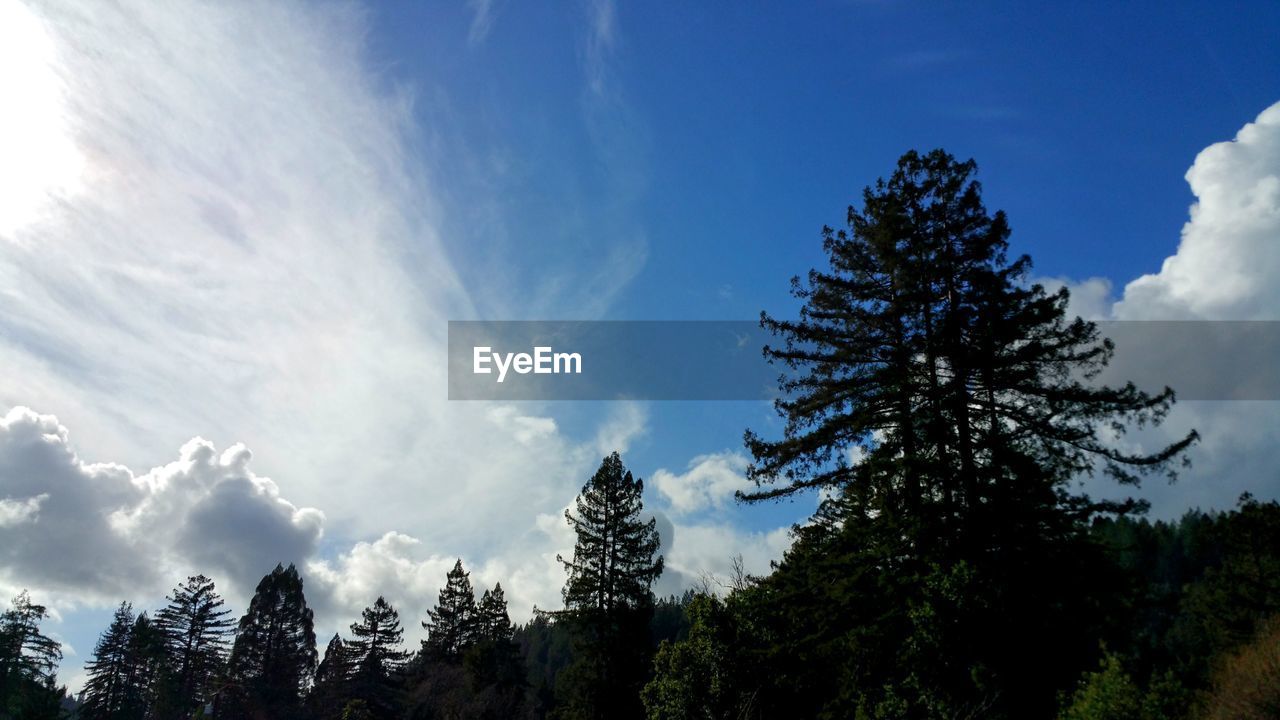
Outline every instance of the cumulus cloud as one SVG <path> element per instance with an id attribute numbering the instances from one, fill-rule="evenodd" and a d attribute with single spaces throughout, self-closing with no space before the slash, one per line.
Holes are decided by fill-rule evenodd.
<path id="1" fill-rule="evenodd" d="M 1110 305 L 1110 283 L 1095 277 L 1078 284 L 1062 279 L 1073 291 L 1072 310 L 1092 319 L 1141 320 L 1280 320 L 1280 231 L 1280 104 L 1275 104 L 1243 127 L 1232 141 L 1218 142 L 1201 151 L 1185 175 L 1195 199 L 1176 251 L 1162 262 L 1159 270 L 1127 282 L 1119 299 Z M 1141 493 L 1152 502 L 1155 515 L 1173 516 L 1190 507 L 1223 509 L 1232 506 L 1243 491 L 1266 497 L 1280 497 L 1280 478 L 1275 471 L 1275 448 L 1280 445 L 1280 402 L 1181 402 L 1162 427 L 1132 434 L 1127 439 L 1134 449 L 1153 450 L 1195 428 L 1202 440 L 1189 451 L 1193 465 L 1174 486 L 1150 482 Z M 1087 489 L 1097 495 L 1116 495 L 1118 489 L 1097 479 L 1084 482 Z"/>
<path id="2" fill-rule="evenodd" d="M 1069 290 L 1068 315 L 1074 317 L 1081 317 L 1087 320 L 1095 321 L 1111 319 L 1112 309 L 1114 302 L 1112 294 L 1112 282 L 1106 277 L 1091 277 L 1079 282 L 1063 277 L 1053 278 L 1038 278 L 1033 281 L 1040 284 L 1050 293 L 1054 293 L 1065 286 Z"/>
<path id="3" fill-rule="evenodd" d="M 699 583 L 702 578 L 713 577 L 726 580 L 732 576 L 734 559 L 741 557 L 743 569 L 750 575 L 764 575 L 768 573 L 772 562 L 778 560 L 791 545 L 793 540 L 789 526 L 765 531 L 750 531 L 726 522 L 695 522 L 674 527 L 676 541 L 666 556 L 667 565 L 654 590 L 659 594 L 677 594 Z"/>
<path id="4" fill-rule="evenodd" d="M 1264 110 L 1254 122 L 1246 124 L 1232 141 L 1216 143 L 1201 151 L 1185 176 L 1196 198 L 1176 252 L 1163 262 L 1159 272 L 1141 276 L 1127 284 L 1114 312 L 1118 319 L 1276 320 L 1280 303 L 1280 288 L 1274 281 L 1280 274 L 1280 102 Z"/>
<path id="5" fill-rule="evenodd" d="M 725 451 L 696 457 L 690 461 L 684 473 L 678 474 L 661 468 L 652 475 L 652 482 L 675 514 L 684 515 L 708 509 L 720 509 L 733 502 L 735 491 L 750 489 L 750 482 L 744 477 L 749 461 L 742 453 Z"/>
<path id="6" fill-rule="evenodd" d="M 180 578 L 202 570 L 218 576 L 243 591 L 262 575 L 264 562 L 304 560 L 315 552 L 325 518 L 318 510 L 298 507 L 283 498 L 274 482 L 249 470 L 249 451 L 238 445 L 219 455 L 212 444 L 196 438 L 182 447 L 177 460 L 138 476 L 122 465 L 84 462 L 73 449 L 67 429 L 53 417 L 20 407 L 10 410 L 0 422 L 0 548 L 0 580 L 92 602 L 109 603 L 127 597 L 160 595 Z"/>
<path id="7" fill-rule="evenodd" d="M 36 521 L 40 507 L 49 497 L 48 493 L 42 493 L 34 497 L 23 500 L 0 499 L 0 528 L 13 526 Z"/>
<path id="8" fill-rule="evenodd" d="M 243 610 L 257 580 L 278 562 L 300 567 L 321 635 L 347 631 L 347 625 L 380 594 L 400 610 L 411 646 L 424 635 L 420 625 L 456 559 L 462 559 L 478 592 L 502 582 L 514 620 L 528 620 L 534 607 L 558 608 L 565 575 L 557 554 L 571 554 L 575 539 L 560 504 L 554 512 L 535 513 L 524 525 L 502 528 L 507 543 L 483 553 L 462 553 L 392 530 L 372 540 L 357 541 L 328 556 L 319 549 L 327 520 L 320 510 L 291 503 L 276 482 L 252 470 L 252 453 L 240 443 L 221 451 L 199 437 L 182 445 L 175 460 L 139 474 L 120 464 L 87 462 L 76 453 L 69 430 L 54 417 L 20 407 L 10 410 L 0 422 L 0 585 L 10 592 L 27 586 L 57 610 L 86 604 L 103 608 L 127 598 L 146 608 L 187 575 L 202 573 L 213 577 L 234 611 Z M 660 594 L 679 593 L 709 574 L 727 578 L 734 556 L 742 556 L 749 572 L 763 573 L 791 542 L 786 530 L 748 532 L 723 521 L 671 520 L 660 510 L 648 513 L 657 520 L 668 568 L 654 589 Z M 728 453 L 696 458 L 685 475 L 708 497 L 722 495 L 714 476 L 723 468 L 739 468 L 745 460 Z M 594 459 L 594 440 L 574 452 Z M 636 420 L 625 416 L 612 425 L 625 428 Z M 499 411 L 498 417 L 519 423 L 521 417 Z M 660 470 L 654 477 L 677 477 Z"/>

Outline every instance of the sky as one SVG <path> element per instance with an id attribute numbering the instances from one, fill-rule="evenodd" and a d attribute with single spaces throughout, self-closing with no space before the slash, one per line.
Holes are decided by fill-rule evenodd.
<path id="1" fill-rule="evenodd" d="M 908 149 L 942 148 L 978 162 L 987 206 L 1010 214 L 1013 252 L 1031 254 L 1039 282 L 1073 289 L 1073 311 L 1094 319 L 1280 320 L 1280 226 L 1280 5 L 1076 3 L 1064 8 L 878 1 L 793 4 L 511 3 L 492 0 L 416 3 L 56 3 L 0 3 L 0 537 L 0 593 L 27 589 L 55 615 L 46 628 L 65 644 L 61 680 L 77 688 L 95 639 L 120 601 L 153 610 L 187 574 L 209 574 L 238 614 L 257 580 L 279 561 L 300 567 L 322 642 L 382 593 L 399 609 L 411 643 L 456 557 L 482 589 L 501 581 L 516 619 L 559 604 L 564 575 L 554 556 L 573 550 L 563 511 L 606 453 L 616 450 L 646 483 L 645 506 L 658 520 L 668 567 L 656 590 L 675 593 L 742 556 L 749 570 L 762 573 L 789 545 L 787 529 L 813 512 L 815 497 L 752 507 L 732 501 L 744 481 L 743 429 L 778 433 L 779 422 L 765 403 L 451 403 L 445 398 L 444 347 L 447 320 L 735 320 L 795 312 L 788 279 L 823 263 L 819 235 Z M 1139 449 L 1196 427 L 1203 436 L 1179 482 L 1143 487 L 1156 518 L 1233 505 L 1241 492 L 1280 498 L 1280 407 L 1270 402 L 1180 403 L 1165 426 L 1127 437 Z M 1081 479 L 1093 495 L 1120 494 L 1099 479 Z"/>

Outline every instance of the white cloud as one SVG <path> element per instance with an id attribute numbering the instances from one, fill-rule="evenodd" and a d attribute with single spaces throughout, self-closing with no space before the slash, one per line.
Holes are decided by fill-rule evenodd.
<path id="1" fill-rule="evenodd" d="M 734 502 L 735 491 L 748 489 L 752 484 L 744 476 L 750 461 L 741 453 L 726 451 L 696 457 L 690 461 L 684 473 L 676 474 L 665 469 L 659 469 L 652 475 L 652 482 L 664 498 L 673 512 L 679 515 L 685 515 L 708 509 L 720 509 Z"/>
<path id="2" fill-rule="evenodd" d="M 1215 143 L 1201 152 L 1185 176 L 1196 198 L 1176 253 L 1164 260 L 1159 272 L 1142 276 L 1127 284 L 1114 312 L 1118 319 L 1278 320 L 1280 311 L 1280 288 L 1274 280 L 1280 276 L 1280 102 L 1263 111 L 1254 122 L 1244 125 L 1233 141 Z"/>
<path id="3" fill-rule="evenodd" d="M 468 34 L 468 40 L 472 45 L 481 43 L 486 39 L 492 27 L 494 20 L 494 0 L 466 0 L 466 5 L 473 15 Z"/>
<path id="4" fill-rule="evenodd" d="M 790 528 L 778 528 L 767 531 L 748 531 L 726 522 L 708 522 L 674 526 L 674 543 L 666 555 L 667 568 L 654 589 L 660 595 L 677 594 L 693 586 L 703 577 L 712 576 L 727 581 L 731 576 L 734 557 L 741 556 L 744 569 L 751 575 L 766 575 L 770 570 L 770 563 L 779 559 L 792 543 Z"/>
<path id="5" fill-rule="evenodd" d="M 1079 317 L 1094 321 L 1111 319 L 1113 302 L 1111 281 L 1103 277 L 1092 277 L 1078 282 L 1062 277 L 1054 278 L 1036 278 L 1034 282 L 1042 285 L 1051 294 L 1066 286 L 1069 292 L 1069 300 L 1067 312 L 1070 317 Z"/>
<path id="6" fill-rule="evenodd" d="M 43 493 L 24 500 L 6 499 L 0 499 L 0 528 L 11 527 L 36 521 L 41 506 L 49 497 L 48 493 Z"/>
<path id="7" fill-rule="evenodd" d="M 138 476 L 122 465 L 86 463 L 74 453 L 67 430 L 54 417 L 15 407 L 0 420 L 0 495 L 30 496 L 28 516 L 15 523 L 0 523 L 0 579 L 94 604 L 113 603 L 122 598 L 158 596 L 187 574 L 210 572 L 242 591 L 251 587 L 265 571 L 263 563 L 301 561 L 315 552 L 325 518 L 318 510 L 298 507 L 283 498 L 274 482 L 249 470 L 249 451 L 238 445 L 219 455 L 210 443 L 196 438 L 182 447 L 177 460 Z"/>
<path id="8" fill-rule="evenodd" d="M 1141 276 L 1125 285 L 1122 296 L 1109 308 L 1110 286 L 1097 277 L 1072 286 L 1072 310 L 1094 319 L 1141 320 L 1280 320 L 1280 224 L 1280 103 L 1263 111 L 1254 122 L 1244 125 L 1233 141 L 1214 143 L 1199 154 L 1185 176 L 1196 199 L 1175 253 L 1164 260 L 1159 271 Z M 1280 445 L 1280 402 L 1181 402 L 1162 427 L 1131 434 L 1125 441 L 1150 451 L 1184 435 L 1191 427 L 1198 430 L 1202 439 L 1189 453 L 1193 465 L 1174 486 L 1149 481 L 1140 494 L 1152 501 L 1156 515 L 1175 516 L 1187 508 L 1222 509 L 1232 506 L 1243 491 L 1263 497 L 1280 497 L 1280 479 L 1275 472 L 1275 448 Z M 1099 478 L 1084 483 L 1091 494 L 1116 497 L 1123 491 Z"/>
<path id="9" fill-rule="evenodd" d="M 278 562 L 299 562 L 324 625 L 342 627 L 380 592 L 400 599 L 409 628 L 432 601 L 453 558 L 462 555 L 480 585 L 503 582 L 515 616 L 558 603 L 564 572 L 553 558 L 573 545 L 561 512 L 607 451 L 624 450 L 647 430 L 644 407 L 627 403 L 605 406 L 599 425 L 572 439 L 539 407 L 446 402 L 445 320 L 472 317 L 474 308 L 439 231 L 445 211 L 432 183 L 430 148 L 412 125 L 413 97 L 368 69 L 363 11 L 348 4 L 267 3 L 15 3 L 0 0 L 0 69 L 0 92 L 14 109 L 0 118 L 0 150 L 51 160 L 47 168 L 0 162 L 0 189 L 21 186 L 0 213 L 0 412 L 6 412 L 0 438 L 0 589 L 30 588 L 55 609 L 153 602 L 189 572 L 210 573 L 238 612 L 255 580 Z M 598 252 L 605 270 L 580 283 L 560 274 L 538 299 L 546 312 L 563 296 L 590 300 L 588 313 L 599 314 L 645 263 L 645 234 L 637 227 Z M 595 130 L 616 125 L 596 113 L 624 112 L 607 86 L 616 32 L 612 2 L 593 4 L 586 71 Z M 624 203 L 633 199 L 642 180 L 622 176 L 643 147 L 633 123 L 599 142 Z M 671 547 L 673 570 L 703 562 L 678 540 Z M 738 538 L 719 531 L 713 553 L 727 561 Z"/>
<path id="10" fill-rule="evenodd" d="M 365 67 L 359 8 L 286 2 L 261 5 L 124 2 L 33 6 L 64 116 L 57 136 L 85 158 L 82 188 L 0 236 L 0 281 L 6 309 L 0 321 L 1 407 L 34 406 L 76 429 L 79 452 L 143 468 L 196 433 L 222 446 L 239 441 L 258 451 L 253 464 L 262 475 L 290 478 L 290 498 L 300 506 L 325 508 L 331 532 L 354 541 L 398 531 L 453 552 L 483 554 L 506 546 L 505 534 L 570 498 L 599 456 L 588 443 L 570 442 L 547 415 L 534 409 L 446 402 L 445 320 L 471 316 L 471 304 L 437 232 L 442 214 L 410 121 L 408 93 L 383 91 L 384 81 Z M 606 418 L 597 440 L 614 450 L 643 429 L 644 412 L 625 406 Z M 626 283 L 613 274 L 611 292 Z"/>

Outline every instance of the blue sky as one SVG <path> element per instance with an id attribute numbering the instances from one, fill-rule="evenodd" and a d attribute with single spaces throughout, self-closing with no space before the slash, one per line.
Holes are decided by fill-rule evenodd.
<path id="1" fill-rule="evenodd" d="M 659 591 L 677 591 L 705 572 L 724 573 L 736 552 L 759 572 L 787 546 L 786 528 L 812 511 L 814 498 L 744 509 L 730 499 L 743 480 L 742 430 L 777 431 L 771 409 L 758 403 L 447 403 L 442 369 L 448 319 L 743 319 L 795 312 L 787 280 L 823 262 L 818 234 L 907 150 L 939 147 L 978 161 L 988 207 L 1009 212 L 1014 250 L 1034 256 L 1036 277 L 1073 287 L 1076 311 L 1096 318 L 1278 319 L 1280 262 L 1280 9 L 1274 3 L 1050 6 L 858 2 L 805 4 L 425 3 L 67 4 L 0 0 L 0 92 L 13 110 L 0 117 L 0 343 L 0 576 L 0 591 L 27 589 L 59 613 L 51 629 L 70 643 L 62 677 L 73 684 L 112 606 L 124 599 L 150 609 L 187 573 L 211 574 L 238 614 L 258 577 L 282 560 L 302 567 L 322 637 L 344 627 L 380 593 L 395 602 L 412 633 L 458 555 L 482 588 L 501 580 L 517 618 L 557 602 L 564 573 L 553 558 L 573 545 L 561 513 L 605 453 L 616 448 L 647 482 L 646 505 L 660 518 L 669 568 Z M 1159 516 L 1231 504 L 1242 490 L 1279 498 L 1280 409 L 1273 402 L 1184 404 L 1165 429 L 1127 439 L 1141 446 L 1196 426 L 1206 435 L 1181 483 L 1145 489 Z M 1085 479 L 1089 492 L 1115 490 Z"/>
<path id="2" fill-rule="evenodd" d="M 444 134 L 434 140 L 450 159 L 440 170 L 450 190 L 449 245 L 469 282 L 483 285 L 492 253 L 521 269 L 511 277 L 513 294 L 536 286 L 546 274 L 591 273 L 614 244 L 645 259 L 602 316 L 611 319 L 734 319 L 794 310 L 787 279 L 824 262 L 817 233 L 822 224 L 838 225 L 865 185 L 888 173 L 903 150 L 939 147 L 979 161 L 987 205 L 1010 213 L 1015 251 L 1032 254 L 1038 275 L 1067 278 L 1104 277 L 1119 285 L 1158 266 L 1175 248 L 1192 197 L 1182 175 L 1201 148 L 1232 136 L 1239 126 L 1278 98 L 1280 8 L 1264 2 L 1223 10 L 1213 3 L 1186 3 L 1160 9 L 1138 4 L 1102 3 L 1062 5 L 854 2 L 758 6 L 626 4 L 613 8 L 608 47 L 592 50 L 596 4 L 551 6 L 497 2 L 468 5 L 403 4 L 372 9 L 369 51 L 390 85 L 413 90 L 418 124 Z M 747 404 L 674 403 L 651 407 L 652 427 L 630 456 L 641 467 L 660 467 L 710 449 L 738 449 L 744 424 L 763 425 L 770 414 Z M 478 312 L 491 319 L 546 319 L 501 304 Z M 553 305 L 555 317 L 581 317 L 584 311 L 572 302 Z M 746 510 L 743 522 L 773 522 L 775 512 Z M 599 96 L 590 85 L 595 72 L 605 87 Z"/>

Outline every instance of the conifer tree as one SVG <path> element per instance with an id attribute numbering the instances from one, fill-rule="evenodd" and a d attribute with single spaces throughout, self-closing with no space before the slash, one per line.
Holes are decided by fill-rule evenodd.
<path id="1" fill-rule="evenodd" d="M 1151 453 L 1127 451 L 1107 433 L 1162 420 L 1174 398 L 1171 389 L 1150 396 L 1133 386 L 1103 388 L 1089 382 L 1110 359 L 1112 347 L 1093 323 L 1067 317 L 1067 290 L 1051 294 L 1028 280 L 1030 258 L 1007 258 L 1008 223 L 1003 213 L 986 213 L 972 161 L 960 162 L 942 151 L 905 154 L 890 178 L 864 191 L 862 209 L 849 208 L 847 230 L 822 230 L 830 268 L 793 281 L 793 292 L 804 304 L 796 321 L 762 315 L 762 325 L 783 341 L 764 350 L 767 358 L 788 368 L 776 407 L 785 424 L 781 439 L 768 440 L 747 430 L 745 442 L 754 459 L 747 475 L 758 484 L 746 500 L 772 499 L 820 488 L 828 497 L 765 590 L 792 603 L 776 617 L 790 626 L 784 636 L 803 637 L 814 631 L 826 646 L 781 649 L 795 678 L 778 684 L 816 707 L 790 709 L 801 714 L 853 714 L 882 706 L 884 713 L 1044 715 L 1066 667 L 1078 668 L 1079 653 L 1093 653 L 1066 615 L 1091 604 L 1078 595 L 1089 569 L 1083 522 L 1097 512 L 1133 510 L 1133 502 L 1097 502 L 1071 490 L 1072 480 L 1096 468 L 1127 484 L 1150 472 L 1174 473 L 1172 462 L 1194 439 L 1194 433 Z M 1039 665 L 1027 663 L 1028 642 L 1059 643 L 1057 657 Z"/>
<path id="2" fill-rule="evenodd" d="M 510 641 L 512 636 L 512 628 L 507 608 L 504 592 L 500 583 L 496 583 L 493 589 L 485 591 L 477 607 L 475 628 L 477 640 L 497 642 L 502 641 Z"/>
<path id="3" fill-rule="evenodd" d="M 203 575 L 191 576 L 167 597 L 168 604 L 156 614 L 156 625 L 163 635 L 171 676 L 167 679 L 166 717 L 186 718 L 208 699 L 214 677 L 225 663 L 227 650 L 235 625 L 229 618 L 231 611 L 225 608 L 221 596 L 216 592 L 214 582 Z"/>
<path id="4" fill-rule="evenodd" d="M 524 686 L 523 669 L 517 647 L 513 640 L 513 630 L 509 617 L 505 595 L 499 582 L 490 590 L 486 590 L 477 606 L 475 628 L 474 643 L 463 659 L 474 687 L 494 687 L 499 695 L 510 689 Z"/>
<path id="5" fill-rule="evenodd" d="M 129 633 L 126 656 L 126 718 L 153 717 L 157 704 L 157 691 L 162 685 L 163 679 L 170 674 L 164 633 L 149 617 L 145 611 L 137 616 Z"/>
<path id="6" fill-rule="evenodd" d="M 316 686 L 326 683 L 333 682 L 341 683 L 350 677 L 352 666 L 352 649 L 336 632 L 327 644 L 325 652 L 316 673 Z"/>
<path id="7" fill-rule="evenodd" d="M 292 563 L 287 569 L 279 565 L 259 582 L 246 614 L 240 620 L 228 664 L 228 680 L 226 691 L 220 699 L 223 706 L 214 708 L 224 716 L 238 718 L 265 716 L 285 720 L 299 716 L 303 694 L 309 687 L 315 672 L 317 656 L 312 612 L 307 605 L 303 589 L 303 581 Z"/>
<path id="8" fill-rule="evenodd" d="M 656 555 L 660 542 L 655 519 L 641 519 L 643 482 L 631 475 L 616 452 L 605 458 L 597 471 L 584 486 L 573 509 L 564 513 L 577 538 L 572 559 L 558 558 L 569 574 L 563 592 L 565 610 L 559 615 L 575 627 L 575 660 L 561 683 L 570 718 L 639 717 L 642 710 L 639 697 L 649 664 L 648 625 L 654 603 L 650 587 L 663 570 L 663 558 Z"/>
<path id="9" fill-rule="evenodd" d="M 110 625 L 100 636 L 95 646 L 92 657 L 85 665 L 87 678 L 84 687 L 83 704 L 79 716 L 85 720 L 122 720 L 128 717 L 129 705 L 128 700 L 130 679 L 130 641 L 135 620 L 130 603 L 122 602 L 115 612 Z"/>
<path id="10" fill-rule="evenodd" d="M 389 716 L 393 711 L 397 700 L 398 674 L 410 654 L 402 649 L 403 632 L 397 611 L 380 595 L 372 607 L 365 608 L 360 622 L 351 624 L 353 638 L 349 644 L 350 655 L 354 668 L 351 698 L 363 701 L 375 717 Z"/>
<path id="11" fill-rule="evenodd" d="M 476 630 L 477 614 L 475 594 L 469 578 L 469 573 L 464 570 L 460 558 L 447 574 L 446 585 L 440 591 L 436 606 L 428 611 L 430 621 L 421 623 L 428 632 L 428 636 L 423 642 L 423 652 L 432 658 L 453 661 L 460 660 L 464 651 L 473 642 Z"/>
<path id="12" fill-rule="evenodd" d="M 11 608 L 0 615 L 0 716 L 41 718 L 56 717 L 62 692 L 56 687 L 56 667 L 62 656 L 60 644 L 40 631 L 40 624 L 48 615 L 47 607 L 32 602 L 28 593 L 24 591 L 13 599 Z"/>
<path id="13" fill-rule="evenodd" d="M 349 684 L 354 673 L 354 663 L 352 649 L 336 632 L 329 642 L 316 672 L 315 682 L 308 696 L 307 704 L 311 716 L 317 718 L 338 718 L 349 695 Z"/>

